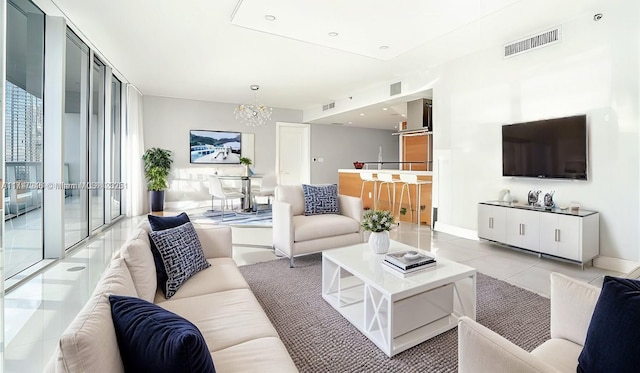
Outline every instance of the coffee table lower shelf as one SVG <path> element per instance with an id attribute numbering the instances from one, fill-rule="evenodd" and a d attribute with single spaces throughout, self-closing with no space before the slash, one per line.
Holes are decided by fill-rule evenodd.
<path id="1" fill-rule="evenodd" d="M 380 277 L 377 282 L 370 278 L 351 273 L 349 269 L 323 256 L 323 277 L 322 296 L 326 301 L 388 356 L 393 356 L 457 326 L 458 319 L 463 315 L 476 319 L 476 275 L 475 270 L 463 272 L 431 282 L 427 281 L 415 287 L 415 279 L 403 280 L 381 270 Z M 381 284 L 386 280 L 392 282 L 403 281 L 412 282 L 412 286 L 408 286 L 409 291 L 387 292 Z"/>

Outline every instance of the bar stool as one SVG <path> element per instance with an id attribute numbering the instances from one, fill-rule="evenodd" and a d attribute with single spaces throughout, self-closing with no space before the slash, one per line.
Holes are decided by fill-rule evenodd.
<path id="1" fill-rule="evenodd" d="M 393 211 L 395 204 L 395 183 L 401 181 L 393 178 L 393 174 L 389 173 L 378 173 L 378 181 L 380 181 L 378 192 L 378 203 L 380 203 L 380 194 L 384 185 L 388 186 L 387 187 L 388 201 L 391 205 L 389 210 Z M 393 198 L 392 200 L 391 193 L 391 188 L 393 188 Z"/>
<path id="2" fill-rule="evenodd" d="M 372 197 L 373 203 L 373 208 L 375 211 L 376 201 L 376 193 L 377 183 L 379 180 L 375 177 L 374 177 L 372 172 L 360 172 L 360 177 L 362 181 L 361 193 L 360 196 L 361 200 L 363 199 L 363 195 L 365 186 L 367 182 L 373 182 L 373 199 Z"/>
<path id="3" fill-rule="evenodd" d="M 402 207 L 402 201 L 404 193 L 406 187 L 408 198 L 410 211 L 412 211 L 412 208 L 410 192 L 410 185 L 415 185 L 416 187 L 417 202 L 416 209 L 417 210 L 416 219 L 417 224 L 420 225 L 420 211 L 421 186 L 425 184 L 431 184 L 431 181 L 424 181 L 418 180 L 417 175 L 413 174 L 400 174 L 400 179 L 403 184 L 401 191 L 398 213 L 399 214 Z"/>

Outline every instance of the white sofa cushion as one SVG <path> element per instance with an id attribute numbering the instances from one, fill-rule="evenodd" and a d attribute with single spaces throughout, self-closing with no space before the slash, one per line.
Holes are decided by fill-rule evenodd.
<path id="1" fill-rule="evenodd" d="M 232 258 L 216 258 L 207 260 L 212 266 L 197 273 L 184 283 L 171 299 L 173 300 L 236 289 L 249 289 L 249 285 L 241 274 Z M 154 303 L 161 303 L 167 301 L 162 292 L 158 289 L 156 293 Z"/>
<path id="2" fill-rule="evenodd" d="M 278 201 L 285 202 L 291 204 L 292 208 L 292 215 L 304 215 L 305 207 L 304 193 L 303 193 L 301 185 L 279 185 L 275 191 L 275 199 Z"/>
<path id="3" fill-rule="evenodd" d="M 157 281 L 156 270 L 153 255 L 150 249 L 150 245 L 148 233 L 142 229 L 137 228 L 134 232 L 121 248 L 120 255 L 124 259 L 132 278 L 139 297 L 144 300 L 152 302 L 156 294 L 157 286 Z"/>
<path id="4" fill-rule="evenodd" d="M 551 338 L 558 339 L 566 339 L 580 345 L 584 346 L 588 327 L 592 317 L 597 300 L 600 294 L 600 289 L 562 274 L 553 272 L 551 275 L 550 308 L 551 313 L 550 332 Z"/>
<path id="5" fill-rule="evenodd" d="M 266 337 L 252 340 L 218 351 L 212 352 L 213 359 L 220 373 L 225 372 L 249 372 L 272 373 L 297 373 L 298 371 L 294 364 L 281 340 L 276 337 Z"/>
<path id="6" fill-rule="evenodd" d="M 305 215 L 293 216 L 294 232 L 294 242 L 308 241 L 321 238 L 330 237 L 359 232 L 360 229 L 359 222 L 343 215 L 331 214 L 322 214 L 324 215 L 303 216 Z"/>
<path id="7" fill-rule="evenodd" d="M 137 293 L 131 276 L 123 259 L 113 259 L 103 275 L 92 296 L 60 338 L 57 350 L 54 356 L 56 371 L 64 371 L 78 373 L 110 372 L 115 373 L 124 371 L 119 350 L 114 327 L 111 316 L 111 308 L 108 298 L 109 294 L 123 295 L 136 297 Z"/>
<path id="8" fill-rule="evenodd" d="M 209 294 L 182 299 L 169 300 L 158 305 L 189 320 L 202 332 L 210 351 L 216 351 L 257 338 L 268 337 L 278 337 L 278 335 L 250 289 L 238 289 Z"/>
<path id="9" fill-rule="evenodd" d="M 559 339 L 550 339 L 545 342 L 532 351 L 531 355 L 536 357 L 562 372 L 569 372 L 574 373 L 578 364 L 578 358 L 583 347 L 567 340 Z"/>

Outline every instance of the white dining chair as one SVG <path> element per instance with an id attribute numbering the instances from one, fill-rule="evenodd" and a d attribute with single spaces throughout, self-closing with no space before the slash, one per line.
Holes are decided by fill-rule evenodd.
<path id="1" fill-rule="evenodd" d="M 223 188 L 222 184 L 219 178 L 215 176 L 211 176 L 209 179 L 209 192 L 211 196 L 212 202 L 212 211 L 214 208 L 214 199 L 217 198 L 222 200 L 221 207 L 222 205 L 222 220 L 224 220 L 225 205 L 228 199 L 237 199 L 245 197 L 244 193 Z M 232 211 L 233 209 L 233 202 L 232 204 Z"/>
<path id="2" fill-rule="evenodd" d="M 271 204 L 271 198 L 274 197 L 275 189 L 277 185 L 276 174 L 267 174 L 262 177 L 260 186 L 258 188 L 252 189 L 251 193 L 253 201 L 253 205 L 256 213 L 258 212 L 258 205 L 256 201 L 256 197 L 267 197 L 267 205 L 270 206 Z"/>

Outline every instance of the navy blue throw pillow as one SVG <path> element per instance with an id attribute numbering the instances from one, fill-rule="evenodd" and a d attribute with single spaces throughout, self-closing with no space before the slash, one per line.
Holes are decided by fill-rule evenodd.
<path id="1" fill-rule="evenodd" d="M 216 373 L 212 358 L 203 336 L 196 326 L 187 320 L 154 304 L 138 298 L 112 295 L 109 298 L 119 348 L 123 363 L 126 372 L 152 372 L 156 373 L 167 372 L 172 373 L 181 372 Z"/>
<path id="2" fill-rule="evenodd" d="M 601 293 L 596 304 L 588 329 L 584 347 L 578 359 L 577 373 L 589 373 L 612 372 L 620 373 L 633 372 L 638 372 L 640 364 L 640 281 L 636 280 L 605 276 Z"/>
<path id="3" fill-rule="evenodd" d="M 304 215 L 333 214 L 339 214 L 338 197 L 338 190 L 337 185 L 333 184 L 329 185 L 310 185 L 304 184 L 302 185 L 305 202 L 305 208 Z"/>
<path id="4" fill-rule="evenodd" d="M 185 212 L 183 212 L 176 216 L 162 216 L 148 215 L 149 223 L 152 231 L 156 231 L 168 229 L 177 227 L 191 221 L 188 216 Z"/>
<path id="5" fill-rule="evenodd" d="M 148 215 L 148 220 L 152 231 L 158 231 L 174 228 L 191 221 L 185 212 L 183 212 L 176 216 L 170 216 L 166 217 L 162 216 Z M 157 282 L 158 286 L 163 292 L 166 298 L 165 285 L 168 279 L 168 276 L 161 255 L 151 237 L 149 237 L 150 241 L 150 246 L 154 259 L 154 263 L 156 268 Z"/>

